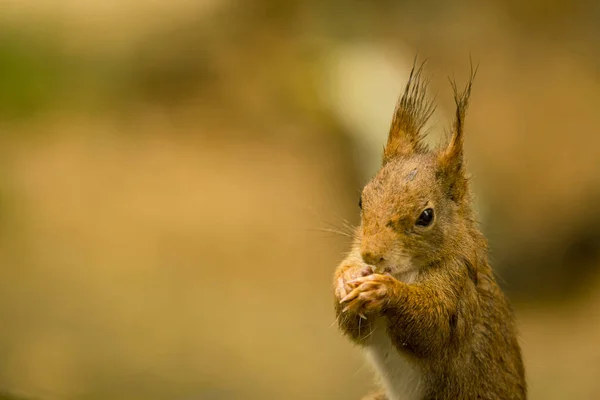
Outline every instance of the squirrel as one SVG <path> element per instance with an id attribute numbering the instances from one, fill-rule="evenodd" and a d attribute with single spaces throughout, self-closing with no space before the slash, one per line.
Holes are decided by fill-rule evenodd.
<path id="1" fill-rule="evenodd" d="M 364 188 L 360 198 L 361 222 L 355 231 L 351 251 L 335 271 L 333 286 L 338 325 L 345 336 L 364 349 L 380 378 L 382 390 L 362 399 L 369 400 L 475 399 L 522 400 L 527 398 L 525 374 L 513 311 L 507 299 L 497 284 L 488 260 L 487 241 L 478 228 L 471 205 L 471 197 L 463 152 L 465 115 L 477 69 L 472 67 L 467 85 L 459 92 L 455 81 L 451 80 L 456 110 L 448 143 L 434 150 L 424 143 L 424 126 L 435 110 L 435 103 L 425 95 L 429 81 L 423 77 L 424 62 L 417 67 L 415 59 L 405 90 L 396 104 L 380 170 Z"/>

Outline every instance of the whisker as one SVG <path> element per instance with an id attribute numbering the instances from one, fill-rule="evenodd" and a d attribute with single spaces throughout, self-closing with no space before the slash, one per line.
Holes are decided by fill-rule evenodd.
<path id="1" fill-rule="evenodd" d="M 322 228 L 320 227 L 310 230 L 317 230 L 323 232 L 331 233 L 349 238 L 353 238 L 355 235 L 356 229 L 354 225 L 346 219 L 339 215 L 333 214 L 335 218 L 341 221 L 337 224 L 330 221 L 328 221 L 320 215 L 313 208 L 311 210 L 313 214 L 325 227 Z"/>
<path id="2" fill-rule="evenodd" d="M 354 233 L 356 229 L 356 227 L 349 222 L 345 220 L 342 223 L 344 228 L 345 228 L 350 232 Z"/>
<path id="3" fill-rule="evenodd" d="M 338 214 L 333 214 L 335 218 L 339 220 L 345 226 L 352 229 L 353 232 L 355 228 L 353 222 L 352 224 L 349 220 Z"/>
<path id="4" fill-rule="evenodd" d="M 339 314 L 334 321 L 329 327 L 330 328 L 331 328 L 337 324 L 339 320 Z"/>
<path id="5" fill-rule="evenodd" d="M 361 339 L 363 340 L 366 339 L 373 334 L 373 329 L 371 329 L 369 333 L 365 336 Z"/>
<path id="6" fill-rule="evenodd" d="M 353 377 L 355 377 L 365 368 L 366 364 L 366 363 L 362 362 L 364 363 L 361 363 L 360 367 L 354 372 Z"/>
<path id="7" fill-rule="evenodd" d="M 349 233 L 353 234 L 355 230 L 354 226 L 353 226 L 347 221 L 343 219 L 342 218 L 341 226 L 339 226 L 333 223 L 324 221 L 328 226 L 346 231 Z"/>
<path id="8" fill-rule="evenodd" d="M 358 325 L 358 336 L 360 337 L 361 324 L 362 318 L 359 318 Z"/>
<path id="9" fill-rule="evenodd" d="M 315 228 L 312 230 L 323 232 L 336 234 L 350 238 L 352 237 L 349 233 L 339 230 L 331 228 Z"/>

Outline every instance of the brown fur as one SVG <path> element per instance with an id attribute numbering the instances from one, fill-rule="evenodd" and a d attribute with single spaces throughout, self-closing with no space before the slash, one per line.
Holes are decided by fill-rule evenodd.
<path id="1" fill-rule="evenodd" d="M 487 259 L 487 242 L 478 229 L 471 210 L 471 200 L 463 157 L 464 121 L 475 72 L 471 72 L 471 78 L 464 91 L 459 92 L 453 82 L 456 107 L 451 139 L 445 148 L 436 151 L 428 149 L 422 142 L 422 129 L 435 107 L 425 97 L 426 83 L 422 78 L 422 65 L 411 76 L 395 111 L 381 169 L 371 182 L 367 184 L 362 193 L 362 221 L 356 232 L 354 244 L 349 255 L 336 270 L 334 280 L 335 306 L 340 328 L 357 345 L 368 347 L 375 320 L 383 320 L 396 351 L 406 356 L 422 373 L 423 399 L 527 399 L 524 371 L 513 313 L 505 297 L 497 285 Z M 434 209 L 433 223 L 427 227 L 414 225 L 424 208 Z M 376 399 L 400 400 L 380 392 L 372 397 Z"/>

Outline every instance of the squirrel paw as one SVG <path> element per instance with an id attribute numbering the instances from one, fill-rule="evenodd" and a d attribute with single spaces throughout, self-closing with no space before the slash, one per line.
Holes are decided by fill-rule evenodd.
<path id="1" fill-rule="evenodd" d="M 343 268 L 341 272 L 336 279 L 334 287 L 334 290 L 337 301 L 341 304 L 341 300 L 347 296 L 354 288 L 355 286 L 348 284 L 358 278 L 367 276 L 373 273 L 372 268 L 368 266 L 364 267 L 354 266 L 348 266 Z M 366 317 L 362 311 L 358 311 L 356 314 L 363 319 L 366 319 Z"/>
<path id="2" fill-rule="evenodd" d="M 373 273 L 372 268 L 367 266 L 363 268 L 355 267 L 346 267 L 341 274 L 338 275 L 335 282 L 334 293 L 339 302 L 344 298 L 355 288 L 355 285 L 350 285 L 349 282 L 351 282 L 358 278 L 367 276 Z"/>
<path id="3" fill-rule="evenodd" d="M 363 316 L 366 313 L 373 313 L 381 311 L 383 306 L 396 294 L 399 281 L 389 275 L 375 274 L 358 278 L 345 283 L 353 289 L 344 297 L 340 301 L 341 305 L 345 304 L 344 312 L 353 312 Z"/>

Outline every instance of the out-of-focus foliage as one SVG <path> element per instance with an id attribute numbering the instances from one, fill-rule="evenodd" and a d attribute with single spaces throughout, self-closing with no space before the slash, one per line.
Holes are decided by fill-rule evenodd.
<path id="1" fill-rule="evenodd" d="M 56 101 L 61 87 L 64 83 L 66 71 L 65 60 L 56 47 L 43 36 L 35 33 L 29 33 L 25 27 L 20 28 L 4 27 L 0 30 L 0 104 L 3 119 L 18 116 L 28 116 L 32 113 L 47 107 Z"/>

